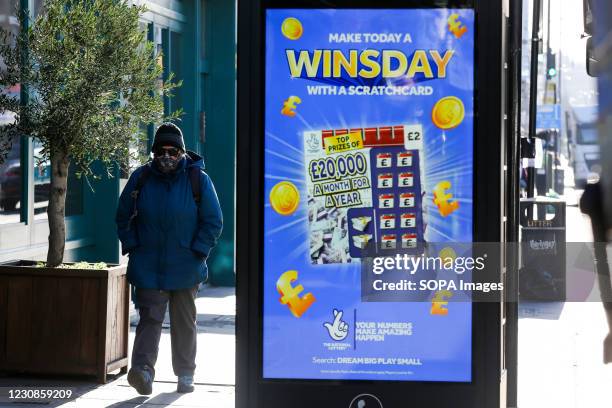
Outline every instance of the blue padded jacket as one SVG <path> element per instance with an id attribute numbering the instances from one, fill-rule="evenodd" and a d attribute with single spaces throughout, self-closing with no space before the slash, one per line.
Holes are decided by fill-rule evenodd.
<path id="1" fill-rule="evenodd" d="M 216 244 L 222 230 L 223 220 L 218 198 L 211 179 L 204 171 L 204 163 L 202 157 L 192 152 L 188 152 L 179 164 L 176 171 L 171 174 L 165 174 L 159 171 L 153 163 L 148 163 L 133 172 L 120 197 L 116 218 L 118 232 L 123 254 L 129 254 L 128 273 L 129 282 L 139 288 L 166 290 L 174 290 L 190 288 L 205 280 L 208 272 L 206 261 L 210 251 Z M 139 176 L 145 166 L 150 166 L 149 174 L 138 195 L 137 202 L 137 217 L 130 223 L 134 208 L 132 192 L 137 186 Z M 189 172 L 194 166 L 200 168 L 200 201 L 198 209 L 193 196 Z"/>

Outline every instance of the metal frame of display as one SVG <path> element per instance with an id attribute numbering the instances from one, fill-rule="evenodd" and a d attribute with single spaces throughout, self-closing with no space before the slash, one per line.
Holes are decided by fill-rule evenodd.
<path id="1" fill-rule="evenodd" d="M 320 1 L 238 0 L 238 72 L 236 242 L 237 298 L 237 327 L 236 406 L 240 408 L 313 407 L 347 407 L 355 396 L 365 393 L 377 395 L 386 407 L 419 406 L 481 408 L 505 407 L 507 375 L 504 365 L 504 324 L 502 303 L 473 303 L 472 364 L 472 383 L 404 381 L 268 380 L 262 378 L 262 337 L 263 321 L 262 308 L 263 256 L 264 108 L 264 49 L 265 9 L 271 8 L 426 8 L 474 8 L 476 12 L 474 174 L 474 223 L 473 234 L 475 242 L 505 242 L 504 211 L 506 176 L 504 169 L 506 161 L 507 106 L 506 87 L 507 81 L 506 24 L 509 11 L 507 2 L 484 0 L 412 1 L 408 7 L 405 1 Z"/>

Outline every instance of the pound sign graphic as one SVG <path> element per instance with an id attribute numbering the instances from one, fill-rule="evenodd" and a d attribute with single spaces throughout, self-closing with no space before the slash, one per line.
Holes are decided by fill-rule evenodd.
<path id="1" fill-rule="evenodd" d="M 444 217 L 446 217 L 455 211 L 459 208 L 459 203 L 456 201 L 450 202 L 450 199 L 454 196 L 446 191 L 451 188 L 451 183 L 448 181 L 442 181 L 435 186 L 434 193 L 434 197 L 433 201 L 439 209 L 440 214 Z"/>
<path id="2" fill-rule="evenodd" d="M 296 113 L 295 111 L 298 107 L 296 105 L 301 103 L 301 99 L 299 97 L 295 96 L 291 96 L 286 100 L 284 101 L 282 111 L 281 109 L 281 114 L 290 117 L 295 117 Z"/>
<path id="3" fill-rule="evenodd" d="M 465 26 L 463 26 L 461 21 L 459 21 L 459 15 L 457 14 L 451 14 L 451 15 L 448 20 L 448 27 L 450 32 L 454 34 L 456 38 L 460 38 L 467 32 L 468 28 Z"/>
<path id="4" fill-rule="evenodd" d="M 437 292 L 432 300 L 432 307 L 430 313 L 433 315 L 437 315 L 444 316 L 448 315 L 448 309 L 443 306 L 448 305 L 448 301 L 444 300 L 451 298 L 454 294 L 450 291 L 446 290 L 442 290 Z"/>
<path id="5" fill-rule="evenodd" d="M 291 312 L 296 318 L 300 318 L 311 306 L 316 300 L 312 293 L 308 293 L 301 297 L 299 295 L 304 291 L 304 287 L 300 284 L 293 286 L 292 283 L 296 282 L 298 278 L 298 272 L 293 270 L 283 273 L 276 283 L 277 290 L 281 296 L 280 300 L 281 304 L 287 305 Z"/>

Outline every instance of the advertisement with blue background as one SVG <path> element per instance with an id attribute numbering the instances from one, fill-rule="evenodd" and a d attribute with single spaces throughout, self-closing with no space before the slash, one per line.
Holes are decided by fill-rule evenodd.
<path id="1" fill-rule="evenodd" d="M 470 242 L 472 238 L 474 103 L 474 12 L 470 9 L 319 9 L 269 9 L 266 14 L 265 87 L 265 170 L 263 328 L 263 379 L 311 379 L 470 382 L 472 377 L 472 305 L 467 301 L 435 307 L 436 292 L 422 302 L 364 302 L 361 293 L 362 251 L 373 250 L 379 256 L 413 250 L 419 242 Z"/>

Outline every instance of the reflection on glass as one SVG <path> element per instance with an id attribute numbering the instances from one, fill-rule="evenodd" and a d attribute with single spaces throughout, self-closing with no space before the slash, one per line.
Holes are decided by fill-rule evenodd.
<path id="1" fill-rule="evenodd" d="M 22 192 L 22 178 L 20 154 L 21 150 L 20 140 L 17 137 L 13 142 L 11 150 L 9 151 L 4 163 L 0 165 L 0 224 L 13 223 L 20 222 L 20 212 Z M 18 34 L 18 21 L 15 15 L 17 0 L 0 1 L 0 27 L 10 31 L 14 34 Z M 14 113 L 7 111 L 0 115 L 0 126 L 14 121 Z M 3 89 L 2 92 L 14 96 L 18 96 L 20 91 L 19 86 L 15 86 L 8 89 Z M 0 70 L 6 70 L 5 65 L 0 60 Z"/>
<path id="2" fill-rule="evenodd" d="M 149 126 L 145 124 L 140 124 L 140 131 L 142 136 L 137 141 L 133 141 L 130 146 L 130 158 L 127 163 L 122 164 L 120 171 L 120 179 L 127 179 L 131 173 L 131 172 L 147 161 L 150 155 L 148 139 Z M 156 27 L 153 38 L 150 39 L 155 41 L 155 52 L 161 52 L 161 28 Z M 142 21 L 139 24 L 142 31 L 146 33 L 150 28 L 148 23 Z M 161 56 L 157 61 L 161 66 L 163 63 Z M 160 76 L 159 81 L 164 79 Z M 153 126 L 151 126 L 151 133 L 153 130 Z M 159 82 L 159 86 L 163 83 Z"/>
<path id="3" fill-rule="evenodd" d="M 171 42 L 172 48 L 171 55 L 170 70 L 174 73 L 176 82 L 183 80 L 182 59 L 181 49 L 183 47 L 181 34 L 177 32 L 171 31 Z M 180 87 L 174 90 L 174 97 L 170 99 L 171 111 L 175 111 L 179 109 L 183 108 L 183 96 L 184 88 Z"/>
<path id="4" fill-rule="evenodd" d="M 13 223 L 20 222 L 20 206 L 22 194 L 22 176 L 20 154 L 20 140 L 16 138 L 3 164 L 0 165 L 0 224 Z"/>
<path id="5" fill-rule="evenodd" d="M 34 182 L 34 207 L 35 219 L 46 218 L 46 212 L 48 205 L 48 197 L 50 185 L 51 173 L 50 162 L 42 158 L 41 153 L 43 148 L 41 143 L 37 141 L 33 141 L 33 158 L 34 168 L 32 169 Z M 44 214 L 43 218 L 40 216 Z"/>
<path id="6" fill-rule="evenodd" d="M 34 0 L 33 3 L 32 9 L 34 14 L 34 16 L 38 16 L 42 10 L 43 8 L 43 6 L 44 0 Z"/>
<path id="7" fill-rule="evenodd" d="M 16 13 L 18 0 L 4 0 L 0 2 L 0 26 L 5 29 L 12 31 L 12 33 L 17 34 L 18 32 L 18 20 L 16 17 Z"/>
<path id="8" fill-rule="evenodd" d="M 578 142 L 582 144 L 597 144 L 598 142 L 598 132 L 596 128 L 594 127 L 584 127 L 579 130 L 578 137 Z"/>
<path id="9" fill-rule="evenodd" d="M 51 169 L 49 160 L 42 159 L 42 144 L 34 140 L 33 145 L 34 169 L 33 167 L 34 183 L 34 195 L 35 199 L 34 206 L 34 220 L 47 219 L 47 212 L 49 201 L 49 193 L 51 178 Z M 69 169 L 66 203 L 65 212 L 66 216 L 78 215 L 83 213 L 83 204 L 82 200 L 83 194 L 83 179 L 77 178 L 74 166 L 72 164 Z"/>

